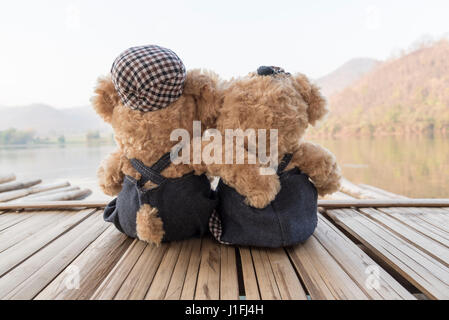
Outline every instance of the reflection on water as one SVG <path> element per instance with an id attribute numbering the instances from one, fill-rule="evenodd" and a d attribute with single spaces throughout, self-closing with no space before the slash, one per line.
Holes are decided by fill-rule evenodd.
<path id="1" fill-rule="evenodd" d="M 335 140 L 313 140 L 335 153 L 343 171 L 345 177 L 356 183 L 364 183 L 379 187 L 389 191 L 413 197 L 449 197 L 449 138 L 429 138 L 415 137 L 411 138 L 383 137 L 376 138 L 342 138 Z M 46 182 L 68 180 L 74 184 L 92 189 L 94 193 L 89 199 L 109 199 L 101 193 L 96 182 L 96 171 L 99 164 L 115 147 L 111 145 L 94 146 L 76 145 L 68 145 L 64 147 L 54 146 L 11 148 L 0 148 L 0 173 L 14 172 L 19 178 L 42 178 Z"/>
<path id="2" fill-rule="evenodd" d="M 449 139 L 445 137 L 377 137 L 375 138 L 342 138 L 335 140 L 313 140 L 329 149 L 336 155 L 345 177 L 355 183 L 369 184 L 392 192 L 405 195 L 410 197 L 449 198 Z"/>

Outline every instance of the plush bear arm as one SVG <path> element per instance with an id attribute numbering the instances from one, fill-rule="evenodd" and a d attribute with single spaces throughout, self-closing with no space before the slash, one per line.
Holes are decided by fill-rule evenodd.
<path id="1" fill-rule="evenodd" d="M 249 205 L 256 208 L 264 208 L 272 201 L 273 201 L 280 190 L 280 183 L 279 178 L 276 174 L 266 175 L 260 174 L 260 166 L 256 165 L 243 164 L 229 165 L 224 164 L 222 165 L 210 165 L 207 170 L 208 174 L 220 177 L 227 185 L 232 187 L 240 194 L 246 198 L 245 202 Z"/>
<path id="2" fill-rule="evenodd" d="M 122 153 L 119 149 L 109 155 L 101 164 L 97 172 L 98 181 L 100 186 L 104 193 L 108 195 L 113 196 L 117 195 L 121 190 L 124 177 L 122 170 L 123 163 L 122 160 Z"/>
<path id="3" fill-rule="evenodd" d="M 340 187 L 341 172 L 334 155 L 326 149 L 318 145 L 308 142 L 302 142 L 297 150 L 294 154 L 291 162 L 287 169 L 297 167 L 304 173 L 308 175 L 314 184 L 320 196 L 322 196 L 336 192 Z"/>
<path id="4" fill-rule="evenodd" d="M 233 187 L 237 192 L 246 198 L 246 203 L 251 206 L 257 208 L 264 208 L 272 201 L 273 201 L 280 190 L 280 183 L 278 175 L 274 172 L 274 174 L 266 175 L 261 174 L 261 166 L 257 164 L 248 164 L 248 151 L 244 149 L 244 160 L 243 164 L 236 164 L 236 153 L 234 152 L 233 164 L 225 164 L 225 157 L 223 152 L 222 164 L 213 163 L 209 164 L 204 163 L 204 158 L 201 165 L 192 165 L 196 172 L 204 172 L 211 176 L 218 176 L 229 186 Z M 208 144 L 207 142 L 203 142 L 203 147 Z"/>

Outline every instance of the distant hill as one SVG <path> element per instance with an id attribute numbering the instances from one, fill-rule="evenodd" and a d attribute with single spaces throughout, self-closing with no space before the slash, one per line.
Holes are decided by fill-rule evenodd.
<path id="1" fill-rule="evenodd" d="M 101 132 L 112 132 L 109 126 L 103 122 L 90 106 L 66 109 L 57 109 L 51 106 L 42 104 L 32 104 L 32 105 L 12 107 L 0 107 L 0 131 L 11 128 L 15 128 L 19 130 L 34 130 L 38 136 L 44 136 L 82 134 L 90 130 L 97 130 Z"/>
<path id="2" fill-rule="evenodd" d="M 328 100 L 331 113 L 318 130 L 312 130 L 311 134 L 342 135 L 371 135 L 416 133 L 440 131 L 449 132 L 449 41 L 443 40 L 426 47 L 422 48 L 396 59 L 382 63 L 348 87 L 330 96 Z"/>
<path id="3" fill-rule="evenodd" d="M 352 84 L 361 78 L 362 76 L 371 71 L 380 64 L 380 61 L 368 58 L 357 58 L 351 60 L 347 62 L 337 69 L 324 77 L 320 78 L 315 81 L 321 89 L 321 92 L 327 97 L 328 97 Z"/>

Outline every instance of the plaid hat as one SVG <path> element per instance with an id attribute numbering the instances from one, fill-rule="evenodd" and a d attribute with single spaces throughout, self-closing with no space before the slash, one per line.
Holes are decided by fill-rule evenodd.
<path id="1" fill-rule="evenodd" d="M 118 56 L 113 64 L 111 71 L 113 83 L 124 105 L 142 111 L 155 111 L 166 107 L 178 99 L 182 94 L 186 77 L 186 70 L 183 63 L 177 55 L 169 49 L 154 45 L 148 45 L 129 48 Z"/>

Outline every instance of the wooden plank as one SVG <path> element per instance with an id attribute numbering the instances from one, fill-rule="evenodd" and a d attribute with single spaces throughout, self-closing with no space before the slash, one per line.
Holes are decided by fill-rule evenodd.
<path id="1" fill-rule="evenodd" d="M 202 239 L 193 239 L 193 245 L 188 266 L 180 299 L 183 300 L 193 300 L 195 296 L 198 275 L 201 259 Z M 170 292 L 170 288 L 169 286 L 168 292 Z"/>
<path id="2" fill-rule="evenodd" d="M 362 208 L 360 211 L 386 228 L 392 231 L 398 235 L 403 239 L 411 243 L 415 246 L 443 264 L 449 267 L 449 248 L 434 240 L 428 234 L 419 232 L 408 224 L 406 223 L 409 221 L 399 221 L 390 216 L 372 208 Z"/>
<path id="3" fill-rule="evenodd" d="M 118 231 L 112 224 L 110 227 L 93 242 L 71 263 L 45 288 L 34 298 L 38 300 L 66 300 L 89 299 L 97 288 L 121 257 L 132 242 L 132 239 Z M 79 288 L 66 286 L 67 276 L 73 270 L 79 270 Z"/>
<path id="4" fill-rule="evenodd" d="M 239 250 L 241 260 L 243 277 L 244 286 L 245 292 L 245 296 L 247 300 L 259 300 L 260 298 L 259 289 L 258 285 L 254 266 L 252 258 L 250 249 L 246 247 L 240 247 Z"/>
<path id="5" fill-rule="evenodd" d="M 144 298 L 151 284 L 156 273 L 161 266 L 161 262 L 169 246 L 169 245 L 165 243 L 158 247 L 153 245 L 147 245 L 135 264 L 129 274 L 123 282 L 114 298 L 118 300 L 124 299 L 135 300 L 140 300 Z"/>
<path id="6" fill-rule="evenodd" d="M 0 280 L 0 298 L 5 299 L 31 299 L 36 295 L 60 273 L 71 261 L 106 229 L 107 225 L 100 219 L 102 213 L 98 212 L 89 217 L 72 229 L 45 247 L 11 271 L 5 275 Z"/>
<path id="7" fill-rule="evenodd" d="M 370 299 L 385 299 L 389 300 L 398 299 L 403 299 L 412 300 L 415 298 L 404 288 L 389 274 L 375 262 L 370 257 L 333 225 L 319 214 L 319 222 L 316 230 L 314 236 L 351 278 L 365 293 Z M 369 269 L 378 271 L 377 285 L 368 287 L 366 285 Z"/>
<path id="8" fill-rule="evenodd" d="M 347 209 L 327 210 L 329 216 L 338 224 L 350 233 L 360 241 L 374 254 L 389 265 L 415 286 L 428 296 L 435 299 L 449 299 L 449 272 L 446 266 L 443 265 L 425 253 L 401 238 L 390 232 L 369 218 L 353 210 Z"/>
<path id="9" fill-rule="evenodd" d="M 275 278 L 280 294 L 282 300 L 307 300 L 307 296 L 303 288 L 299 279 L 296 274 L 294 269 L 284 249 L 280 248 L 278 249 L 267 249 L 268 256 Z"/>
<path id="10" fill-rule="evenodd" d="M 88 201 L 82 200 L 84 201 L 49 201 L 41 202 L 5 203 L 0 203 L 0 210 L 11 210 L 34 209 L 58 209 L 81 208 L 105 208 L 109 201 Z"/>
<path id="11" fill-rule="evenodd" d="M 236 250 L 233 246 L 229 246 L 221 245 L 220 270 L 220 300 L 239 300 L 239 292 L 237 270 L 236 254 Z"/>
<path id="12" fill-rule="evenodd" d="M 442 241 L 448 240 L 449 234 L 449 226 L 445 226 L 449 223 L 444 216 L 449 216 L 445 213 L 441 214 L 438 208 L 379 208 L 378 210 L 390 216 L 411 226 L 418 231 L 424 234 L 431 235 L 433 239 L 439 239 Z M 430 209 L 430 212 L 426 211 Z"/>
<path id="13" fill-rule="evenodd" d="M 91 298 L 97 300 L 109 300 L 113 299 L 116 294 L 119 290 L 122 284 L 147 246 L 145 242 L 135 239 L 129 247 L 125 253 L 119 261 L 100 285 Z"/>
<path id="14" fill-rule="evenodd" d="M 269 261 L 268 255 L 265 249 L 261 248 L 252 248 L 251 252 L 256 273 L 258 285 L 260 290 L 260 295 L 262 300 L 280 300 L 281 297 L 271 265 Z"/>
<path id="15" fill-rule="evenodd" d="M 416 216 L 444 232 L 445 233 L 449 233 L 449 211 L 446 211 L 445 208 L 404 208 L 403 210 L 410 214 Z"/>
<path id="16" fill-rule="evenodd" d="M 354 200 L 348 199 L 344 200 L 318 200 L 318 206 L 331 209 L 336 208 L 365 207 L 445 207 L 449 207 L 449 199 L 352 199 Z M 0 210 L 34 209 L 50 209 L 81 208 L 104 208 L 108 203 L 108 201 L 47 201 L 45 202 L 38 202 L 4 203 L 0 204 Z"/>
<path id="17" fill-rule="evenodd" d="M 23 212 L 19 213 L 15 212 L 8 212 L 0 215 L 0 231 L 3 231 L 21 222 L 22 221 L 31 217 L 34 215 L 34 212 Z"/>
<path id="18" fill-rule="evenodd" d="M 165 296 L 178 259 L 180 253 L 183 246 L 183 242 L 170 242 L 167 251 L 164 256 L 162 260 L 155 276 L 145 297 L 146 300 L 162 300 Z"/>
<path id="19" fill-rule="evenodd" d="M 16 176 L 14 174 L 10 173 L 11 174 L 4 174 L 0 175 L 0 184 L 6 183 L 12 181 L 16 179 Z"/>
<path id="20" fill-rule="evenodd" d="M 353 207 L 360 208 L 375 207 L 373 208 L 388 207 L 449 207 L 449 199 L 357 199 L 353 200 L 347 199 L 349 200 L 319 200 L 317 206 L 330 209 L 335 208 L 349 208 Z"/>
<path id="21" fill-rule="evenodd" d="M 22 222 L 15 224 L 14 228 L 9 228 L 5 230 L 0 232 L 0 253 L 7 249 L 15 245 L 21 241 L 28 238 L 33 235 L 40 233 L 45 232 L 46 229 L 55 225 L 71 215 L 70 213 L 58 211 L 49 211 L 47 212 L 40 212 L 33 215 L 27 219 L 22 220 Z"/>
<path id="22" fill-rule="evenodd" d="M 315 237 L 311 237 L 303 244 L 288 249 L 289 254 L 309 293 L 312 299 L 320 300 L 327 299 L 325 300 L 344 299 L 359 300 L 368 299 L 365 294 L 354 282 L 350 277 L 316 239 Z"/>
<path id="23" fill-rule="evenodd" d="M 204 238 L 203 240 L 201 254 L 201 261 L 198 275 L 197 286 L 195 294 L 195 300 L 218 300 L 220 291 L 220 246 L 213 240 L 209 238 Z"/>
<path id="24" fill-rule="evenodd" d="M 61 221 L 42 232 L 37 233 L 30 236 L 26 239 L 7 249 L 0 253 L 0 276 L 4 274 L 9 270 L 33 254 L 68 230 L 72 228 L 95 212 L 95 210 L 89 209 L 70 214 L 69 217 Z"/>
<path id="25" fill-rule="evenodd" d="M 181 297 L 186 278 L 188 274 L 189 265 L 191 260 L 193 251 L 196 246 L 197 248 L 200 241 L 200 239 L 192 239 L 184 241 L 184 242 L 171 278 L 170 282 L 165 295 L 164 300 L 179 300 Z M 197 274 L 198 272 L 199 258 L 195 272 Z M 191 296 L 194 297 L 194 290 Z M 196 282 L 196 275 L 195 278 L 195 284 Z"/>

